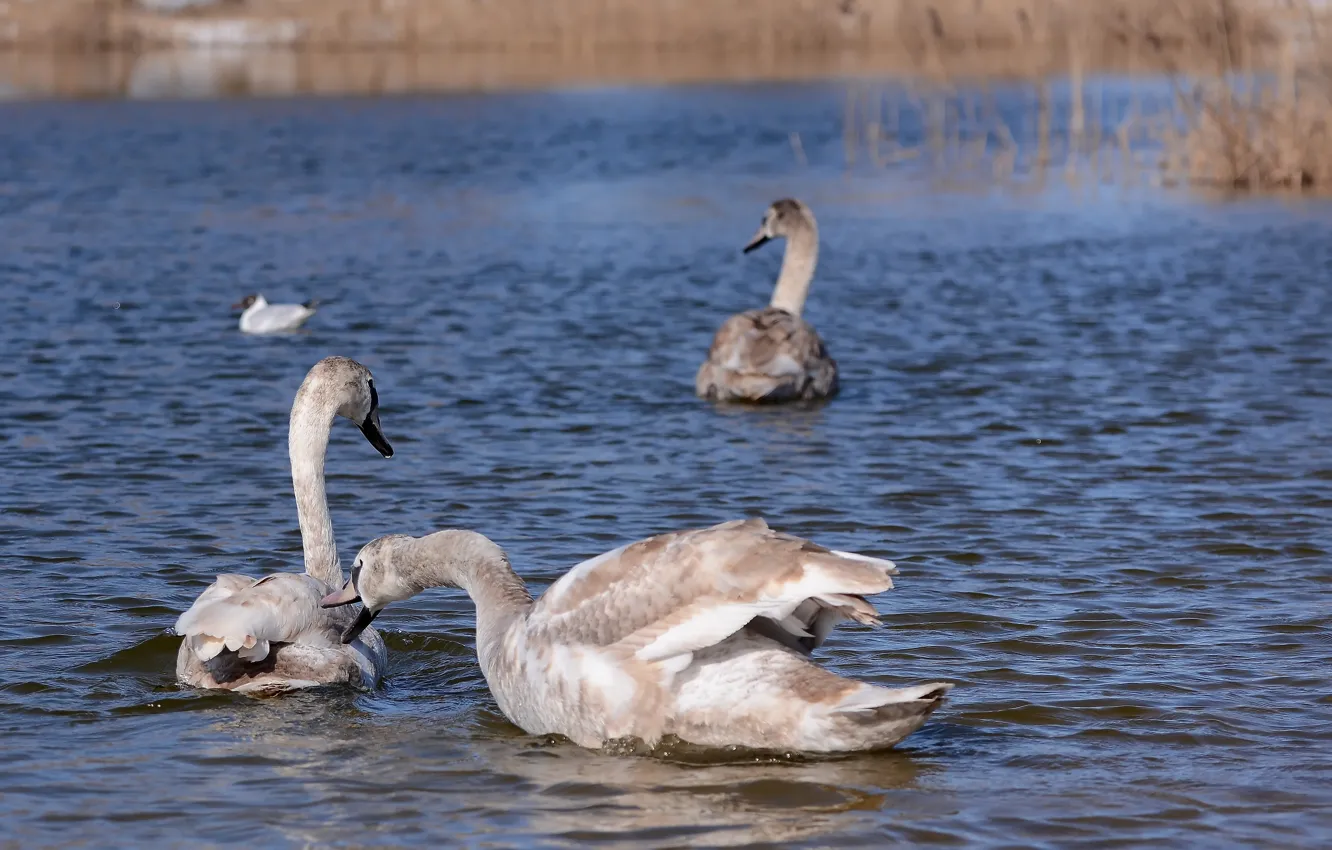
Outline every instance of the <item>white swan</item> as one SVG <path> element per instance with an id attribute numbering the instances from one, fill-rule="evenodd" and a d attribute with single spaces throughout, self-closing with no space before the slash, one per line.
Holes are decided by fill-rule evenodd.
<path id="1" fill-rule="evenodd" d="M 351 419 L 383 457 L 392 457 L 392 449 L 380 430 L 377 395 L 371 373 L 361 364 L 345 357 L 329 357 L 316 364 L 308 373 L 296 395 L 289 421 L 289 452 L 305 561 L 305 574 L 281 573 L 258 579 L 241 575 L 220 575 L 176 621 L 175 632 L 184 638 L 178 651 L 177 678 L 188 686 L 251 692 L 270 692 L 330 683 L 348 683 L 369 688 L 378 683 L 387 660 L 382 637 L 372 630 L 362 632 L 357 640 L 344 645 L 339 636 L 353 625 L 351 615 L 321 608 L 321 597 L 342 586 L 343 578 L 325 493 L 324 462 L 334 416 Z"/>
<path id="2" fill-rule="evenodd" d="M 852 553 L 832 551 L 801 538 L 773 531 L 759 518 L 655 536 L 595 557 L 571 569 L 535 602 L 499 547 L 479 533 L 449 529 L 418 539 L 399 534 L 378 538 L 361 549 L 346 587 L 323 600 L 327 607 L 362 601 L 361 615 L 342 638 L 350 641 L 388 605 L 439 585 L 465 589 L 476 605 L 476 647 L 481 668 L 501 712 L 530 734 L 561 734 L 588 748 L 631 735 L 652 744 L 668 733 L 695 744 L 818 752 L 860 751 L 891 746 L 921 726 L 953 685 L 939 682 L 895 690 L 841 677 L 808 659 L 837 623 L 847 619 L 877 625 L 877 612 L 863 596 L 891 589 L 892 562 Z"/>
<path id="3" fill-rule="evenodd" d="M 316 301 L 310 301 L 303 304 L 269 304 L 262 294 L 252 294 L 233 305 L 231 309 L 239 309 L 243 311 L 239 320 L 239 330 L 245 333 L 258 334 L 279 333 L 298 329 L 315 313 Z"/>
<path id="4" fill-rule="evenodd" d="M 712 401 L 768 403 L 832 398 L 838 391 L 838 368 L 817 333 L 801 316 L 817 262 L 819 242 L 817 224 L 810 209 L 794 198 L 773 202 L 765 214 L 758 232 L 743 250 L 747 254 L 774 238 L 785 237 L 787 242 L 780 274 L 769 306 L 736 314 L 724 322 L 715 335 L 707 357 L 696 374 L 696 395 Z"/>

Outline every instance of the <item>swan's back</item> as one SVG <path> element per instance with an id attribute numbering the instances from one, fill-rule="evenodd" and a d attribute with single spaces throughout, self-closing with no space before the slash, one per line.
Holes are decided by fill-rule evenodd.
<path id="1" fill-rule="evenodd" d="M 773 531 L 759 518 L 652 537 L 593 558 L 573 568 L 537 601 L 521 627 L 510 631 L 502 647 L 479 648 L 489 684 L 503 712 L 530 733 L 561 733 L 588 747 L 629 735 L 653 742 L 663 734 L 686 731 L 694 743 L 791 746 L 807 750 L 836 749 L 832 742 L 855 740 L 855 749 L 891 744 L 916 727 L 869 725 L 870 735 L 836 737 L 824 733 L 825 724 L 810 726 L 810 711 L 830 718 L 844 710 L 861 711 L 901 699 L 913 702 L 910 712 L 921 723 L 948 686 L 934 685 L 921 699 L 839 677 L 806 660 L 840 621 L 879 622 L 875 610 L 863 596 L 889 590 L 894 566 L 885 560 L 830 550 L 803 539 Z M 744 707 L 752 694 L 781 695 L 774 699 Z M 747 719 L 739 725 L 720 720 L 731 715 Z"/>
<path id="2" fill-rule="evenodd" d="M 371 688 L 376 683 L 386 662 L 386 651 L 380 636 L 369 628 L 353 645 L 342 646 L 340 633 L 351 624 L 352 614 L 346 609 L 323 609 L 319 602 L 331 589 L 309 575 L 283 573 L 259 579 L 233 574 L 220 575 L 178 619 L 174 630 L 183 637 L 176 665 L 179 680 L 194 687 L 231 689 L 244 692 L 284 690 L 336 682 Z"/>
<path id="3" fill-rule="evenodd" d="M 738 313 L 723 323 L 715 335 L 707 358 L 696 375 L 696 392 L 700 397 L 715 401 L 762 402 L 767 403 L 828 398 L 836 394 L 838 387 L 837 367 L 817 333 L 803 318 L 775 306 Z"/>

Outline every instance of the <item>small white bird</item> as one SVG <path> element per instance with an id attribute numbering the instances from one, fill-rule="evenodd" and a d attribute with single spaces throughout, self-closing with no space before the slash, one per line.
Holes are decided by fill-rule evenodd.
<path id="1" fill-rule="evenodd" d="M 239 309 L 243 311 L 239 321 L 239 330 L 245 333 L 258 334 L 276 333 L 295 330 L 302 326 L 315 312 L 317 301 L 310 301 L 303 304 L 269 304 L 262 294 L 252 294 L 233 305 L 231 309 Z"/>

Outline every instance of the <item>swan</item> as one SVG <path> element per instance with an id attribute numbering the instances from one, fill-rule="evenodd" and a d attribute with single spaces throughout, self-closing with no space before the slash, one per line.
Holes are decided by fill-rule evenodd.
<path id="1" fill-rule="evenodd" d="M 796 199 L 784 199 L 774 202 L 765 213 L 756 236 L 742 249 L 747 254 L 773 239 L 784 236 L 787 241 L 781 269 L 769 306 L 733 315 L 716 332 L 706 359 L 696 374 L 696 395 L 711 401 L 765 403 L 832 398 L 838 391 L 838 368 L 817 333 L 801 316 L 817 261 L 819 245 L 817 223 L 809 208 Z"/>
<path id="2" fill-rule="evenodd" d="M 331 683 L 345 683 L 371 688 L 377 684 L 388 659 L 382 638 L 373 630 L 362 631 L 355 641 L 341 641 L 339 636 L 353 624 L 351 615 L 321 608 L 321 598 L 342 586 L 343 577 L 325 494 L 324 471 L 326 451 L 335 415 L 354 421 L 372 446 L 388 459 L 394 452 L 380 429 L 377 393 L 369 369 L 346 357 L 326 357 L 310 369 L 296 395 L 289 421 L 289 451 L 306 572 L 276 574 L 257 579 L 239 574 L 221 574 L 176 621 L 175 632 L 183 637 L 177 656 L 177 679 L 191 687 L 267 693 Z"/>
<path id="3" fill-rule="evenodd" d="M 362 602 L 361 612 L 341 640 L 355 640 L 386 606 L 437 586 L 466 590 L 476 606 L 476 648 L 482 672 L 502 713 L 529 734 L 562 734 L 581 746 L 597 748 L 614 739 L 636 736 L 651 745 L 667 734 L 694 744 L 829 753 L 888 748 L 921 726 L 953 685 L 937 682 L 895 690 L 839 676 L 808 657 L 843 619 L 878 625 L 877 611 L 863 596 L 892 588 L 893 562 L 831 549 L 771 529 L 759 518 L 653 536 L 577 564 L 535 601 L 499 546 L 482 535 L 466 530 L 443 530 L 419 539 L 400 534 L 376 538 L 360 550 L 346 586 L 322 600 L 328 608 Z"/>
<path id="4" fill-rule="evenodd" d="M 232 309 L 239 309 L 243 311 L 239 320 L 239 330 L 245 333 L 256 334 L 278 333 L 298 329 L 315 313 L 316 301 L 310 301 L 303 304 L 269 304 L 262 294 L 253 294 L 232 305 Z"/>

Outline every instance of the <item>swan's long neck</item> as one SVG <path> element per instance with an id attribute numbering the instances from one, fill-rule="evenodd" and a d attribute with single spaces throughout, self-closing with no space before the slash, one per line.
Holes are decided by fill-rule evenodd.
<path id="1" fill-rule="evenodd" d="M 289 453 L 301 532 L 306 573 L 331 587 L 342 587 L 343 577 L 326 496 L 324 470 L 328 443 L 336 408 L 336 400 L 325 399 L 307 382 L 299 391 L 291 412 L 289 427 Z"/>
<path id="2" fill-rule="evenodd" d="M 494 666 L 500 661 L 506 637 L 516 625 L 523 621 L 533 606 L 533 600 L 523 580 L 515 574 L 506 558 L 476 561 L 463 586 L 476 605 L 476 642 L 479 661 L 489 681 L 495 681 Z"/>
<path id="3" fill-rule="evenodd" d="M 819 244 L 817 227 L 811 222 L 805 222 L 788 235 L 781 270 L 769 306 L 785 310 L 797 316 L 801 315 L 818 259 Z"/>
<path id="4" fill-rule="evenodd" d="M 532 608 L 533 600 L 524 582 L 513 570 L 503 550 L 481 534 L 464 530 L 445 530 L 409 543 L 405 549 L 399 549 L 399 556 L 407 566 L 398 571 L 408 593 L 414 594 L 428 587 L 457 587 L 467 592 L 473 601 L 476 609 L 476 643 L 479 661 L 488 681 L 494 682 L 495 665 L 500 663 L 506 638 L 525 618 Z"/>

